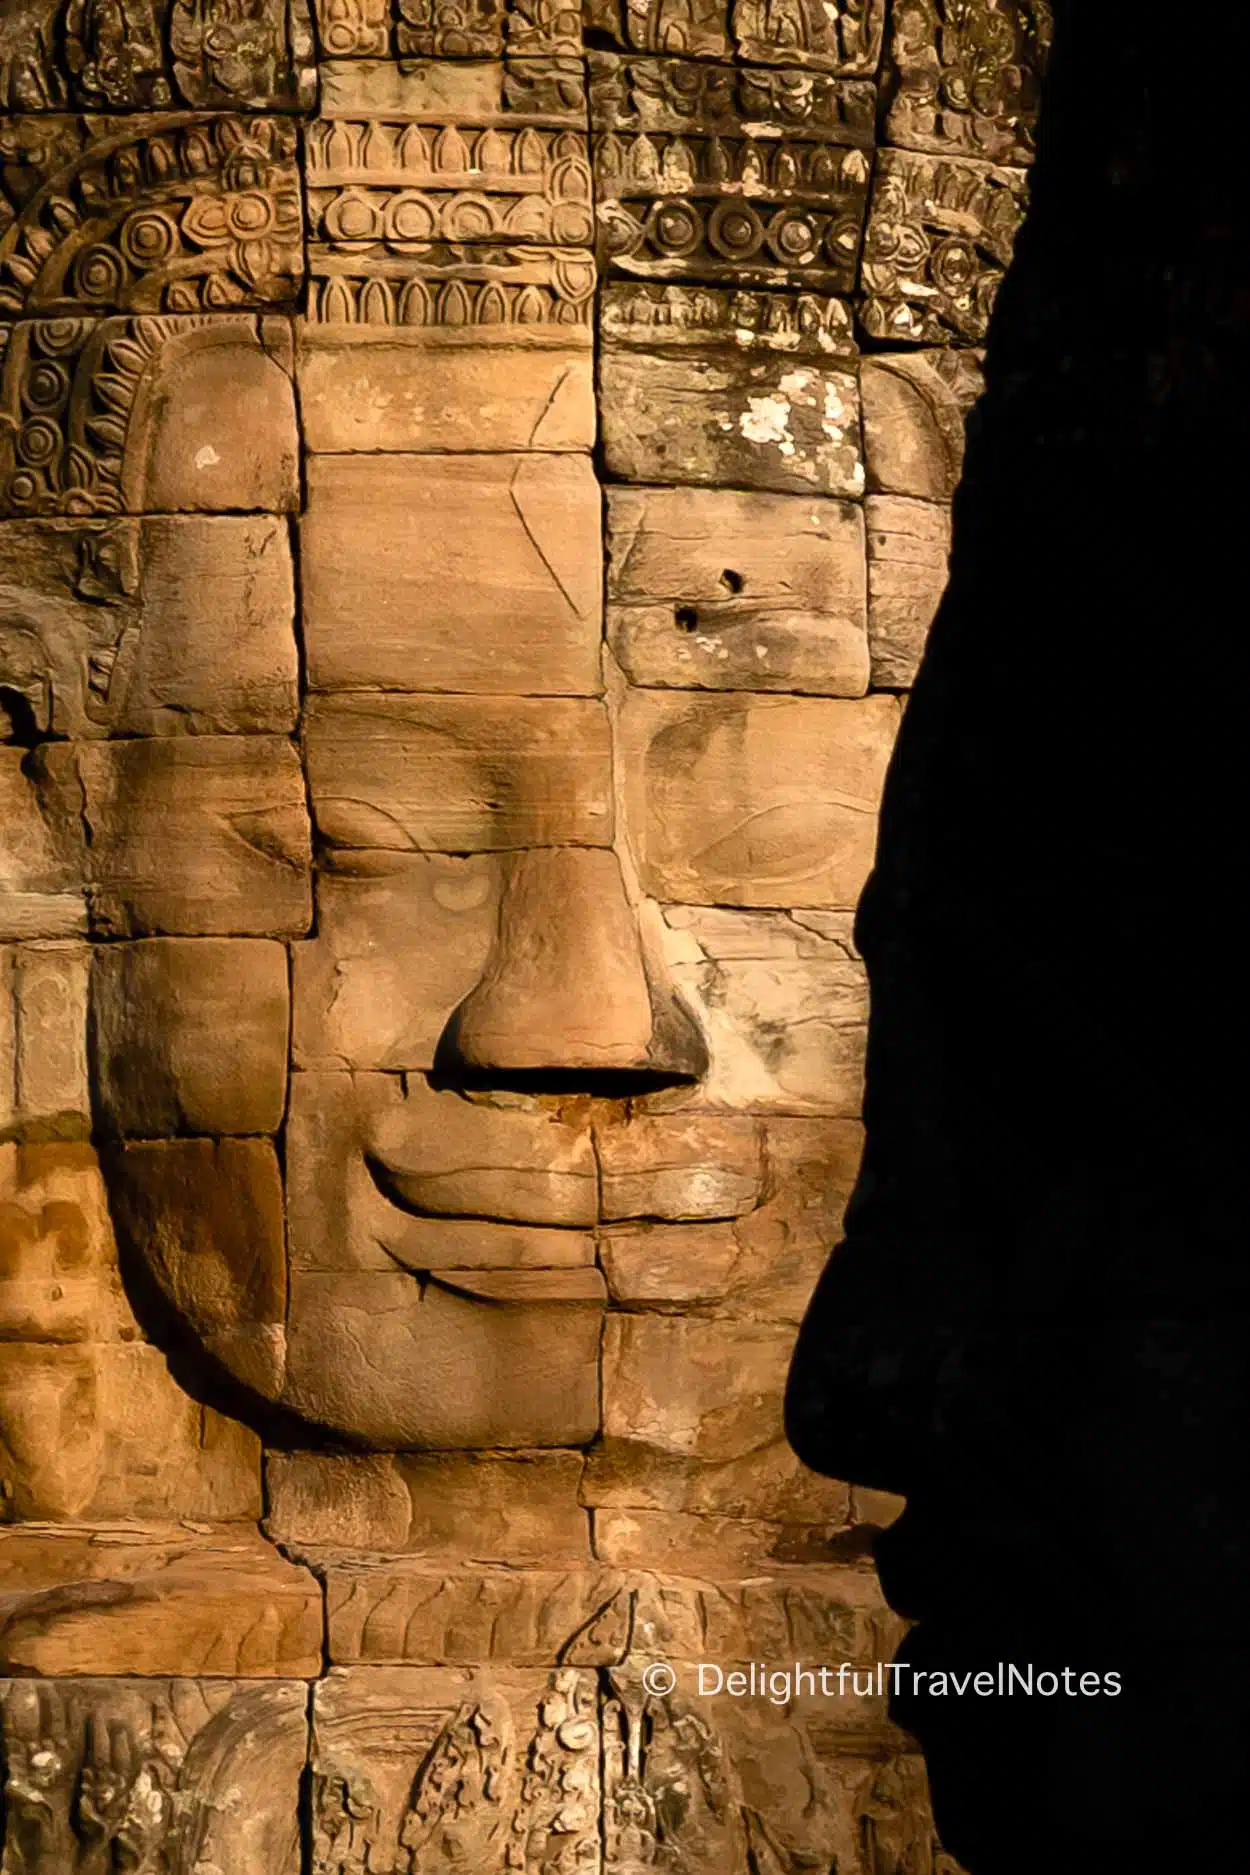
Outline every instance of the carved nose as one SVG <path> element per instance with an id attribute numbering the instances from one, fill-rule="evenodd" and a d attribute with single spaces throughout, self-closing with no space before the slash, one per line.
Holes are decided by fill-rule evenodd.
<path id="1" fill-rule="evenodd" d="M 622 1094 L 698 1080 L 707 1069 L 706 1049 L 696 1023 L 664 978 L 660 963 L 647 958 L 616 855 L 605 848 L 551 848 L 519 853 L 512 862 L 502 898 L 496 942 L 479 983 L 452 1014 L 435 1054 L 435 1076 L 465 1084 L 551 1087 Z"/>

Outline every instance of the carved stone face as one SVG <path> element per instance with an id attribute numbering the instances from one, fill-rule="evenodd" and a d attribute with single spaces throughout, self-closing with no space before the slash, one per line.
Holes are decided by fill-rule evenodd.
<path id="1" fill-rule="evenodd" d="M 605 237 L 622 271 L 599 292 L 600 368 L 593 386 L 590 167 L 581 85 L 556 68 L 463 60 L 415 69 L 323 60 L 319 110 L 300 143 L 289 118 L 137 117 L 69 236 L 55 208 L 91 156 L 80 119 L 56 116 L 16 153 L 15 230 L 0 289 L 21 315 L 7 330 L 0 451 L 0 686 L 17 743 L 0 768 L 12 840 L 0 939 L 89 940 L 92 1103 L 130 1287 L 171 1339 L 191 1337 L 251 1398 L 372 1448 L 582 1445 L 613 1419 L 600 1405 L 601 1356 L 633 1337 L 623 1372 L 664 1360 L 664 1307 L 766 1294 L 766 1322 L 734 1352 L 735 1371 L 768 1367 L 770 1399 L 855 1162 L 865 992 L 850 930 L 898 711 L 943 572 L 945 515 L 975 363 L 965 352 L 857 356 L 844 291 L 866 211 L 872 118 L 854 83 L 813 82 L 761 214 L 798 271 L 786 288 L 733 189 L 708 214 L 702 285 L 670 284 L 668 252 L 693 237 L 642 159 L 652 134 L 681 162 L 684 95 L 607 55 L 590 66 Z M 779 83 L 761 66 L 732 95 L 700 65 L 708 123 L 741 141 Z M 809 160 L 823 176 L 820 215 L 790 200 Z M 191 63 L 172 74 L 192 102 L 220 81 Z M 662 1439 L 676 1464 L 697 1430 L 674 1413 Z M 952 284 L 945 318 L 976 322 L 975 296 Z M 887 266 L 873 318 L 901 317 Z M 603 1333 L 610 1298 L 636 1312 Z M 307 314 L 288 311 L 307 275 Z"/>

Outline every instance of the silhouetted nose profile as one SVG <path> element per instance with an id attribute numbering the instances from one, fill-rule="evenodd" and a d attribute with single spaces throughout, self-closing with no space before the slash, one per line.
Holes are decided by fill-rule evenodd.
<path id="1" fill-rule="evenodd" d="M 479 983 L 453 1012 L 435 1054 L 435 1076 L 463 1084 L 492 1084 L 627 1094 L 700 1079 L 708 1062 L 700 1030 L 666 978 L 662 962 L 643 941 L 636 912 L 628 900 L 618 857 L 609 849 L 564 847 L 526 851 L 513 858 L 502 896 L 496 942 Z"/>

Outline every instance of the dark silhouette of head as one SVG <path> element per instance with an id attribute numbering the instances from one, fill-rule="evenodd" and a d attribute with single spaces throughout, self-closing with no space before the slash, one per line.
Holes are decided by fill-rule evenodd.
<path id="1" fill-rule="evenodd" d="M 893 1711 L 924 1745 L 943 1843 L 974 1874 L 1171 1868 L 1233 1843 L 1248 1744 L 1242 1607 L 1248 1553 L 1249 1289 L 1239 1087 L 1245 1056 L 1243 731 L 1239 681 L 1250 398 L 1250 222 L 1236 149 L 1246 21 L 1227 6 L 1201 30 L 1219 58 L 1191 80 L 1186 29 L 1157 6 L 1111 9 L 1071 0 L 1058 6 L 1027 220 L 996 306 L 955 514 L 950 581 L 897 744 L 858 933 L 872 985 L 865 1161 L 844 1234 L 814 1297 L 791 1368 L 787 1422 L 794 1447 L 817 1470 L 907 1495 L 907 1510 L 877 1545 L 886 1595 L 917 1623 L 902 1656 L 915 1669 L 994 1669 L 999 1661 L 1120 1676 L 1121 1694 L 933 1698 L 906 1675 Z"/>

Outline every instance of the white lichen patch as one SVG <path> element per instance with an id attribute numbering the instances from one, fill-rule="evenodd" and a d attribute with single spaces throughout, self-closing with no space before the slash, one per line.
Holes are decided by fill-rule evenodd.
<path id="1" fill-rule="evenodd" d="M 746 440 L 762 445 L 774 444 L 782 454 L 793 454 L 795 446 L 789 429 L 792 412 L 789 397 L 782 393 L 758 396 L 748 396 L 746 408 L 739 417 L 739 431 Z"/>

